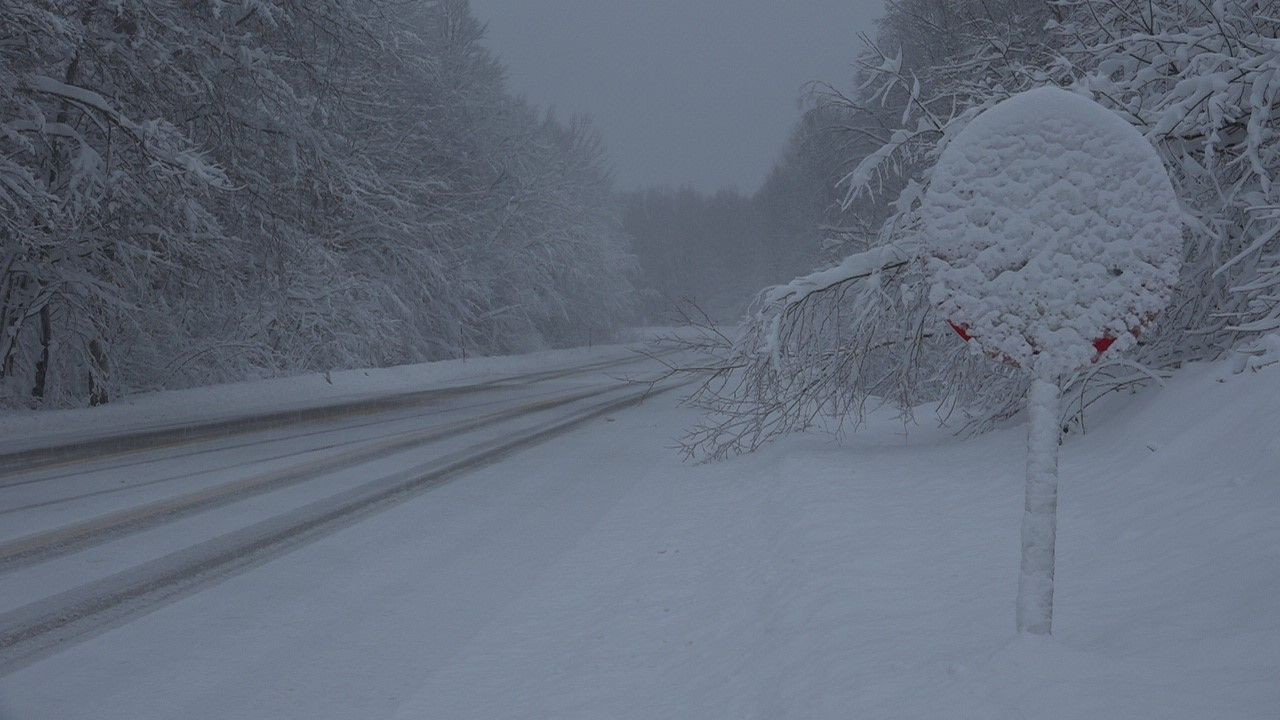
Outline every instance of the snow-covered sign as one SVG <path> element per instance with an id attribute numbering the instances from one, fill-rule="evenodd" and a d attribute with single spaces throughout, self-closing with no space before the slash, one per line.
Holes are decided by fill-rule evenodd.
<path id="1" fill-rule="evenodd" d="M 1085 366 L 1113 347 L 1121 351 L 1134 344 L 1143 327 L 1167 305 L 1180 268 L 1181 244 L 1180 208 L 1164 166 L 1151 144 L 1125 120 L 1085 97 L 1048 86 L 1013 96 L 980 114 L 949 142 L 938 162 L 922 208 L 931 279 L 930 297 L 957 331 L 983 351 L 1034 373 L 1028 397 L 1028 461 L 1017 613 L 1018 632 L 1051 633 L 1056 530 L 1059 376 Z"/>
<path id="2" fill-rule="evenodd" d="M 1080 95 L 1047 86 L 1016 95 L 983 112 L 949 142 L 936 167 L 922 210 L 932 270 L 931 299 L 961 334 L 989 354 L 1044 375 L 1066 373 L 1088 364 L 1101 352 L 1131 348 L 1142 329 L 1167 304 L 1181 264 L 1181 209 L 1158 153 L 1138 131 L 1118 115 Z"/>

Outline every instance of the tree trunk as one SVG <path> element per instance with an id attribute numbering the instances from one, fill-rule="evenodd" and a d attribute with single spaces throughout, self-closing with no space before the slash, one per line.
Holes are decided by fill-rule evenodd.
<path id="1" fill-rule="evenodd" d="M 38 401 L 44 399 L 47 389 L 47 380 L 50 357 L 51 335 L 52 331 L 50 310 L 48 304 L 44 304 L 39 312 L 40 353 L 34 368 L 34 379 L 31 396 Z"/>
<path id="2" fill-rule="evenodd" d="M 94 339 L 88 345 L 91 364 L 90 373 L 90 406 L 94 407 L 105 404 L 110 400 L 106 385 L 107 365 L 107 357 L 100 340 Z"/>
<path id="3" fill-rule="evenodd" d="M 1058 445 L 1060 436 L 1059 419 L 1059 389 L 1055 381 L 1037 377 L 1032 383 L 1028 396 L 1029 430 L 1025 506 L 1021 530 L 1022 549 L 1017 606 L 1017 629 L 1019 633 L 1046 635 L 1051 634 L 1056 530 Z"/>
<path id="4" fill-rule="evenodd" d="M 14 367 L 14 354 L 18 330 L 11 311 L 11 306 L 19 281 L 9 273 L 13 263 L 9 263 L 6 267 L 4 276 L 0 280 L 5 289 L 3 299 L 0 303 L 0 350 L 0 379 L 12 376 Z"/>

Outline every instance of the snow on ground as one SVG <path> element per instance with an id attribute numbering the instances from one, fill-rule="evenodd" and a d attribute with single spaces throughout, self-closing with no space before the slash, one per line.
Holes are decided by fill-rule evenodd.
<path id="1" fill-rule="evenodd" d="M 1055 636 L 1020 640 L 1013 633 L 1025 428 L 1015 427 L 965 442 L 926 428 L 909 434 L 887 416 L 839 446 L 817 435 L 791 438 L 754 455 L 712 465 L 683 466 L 668 447 L 675 428 L 693 417 L 662 398 L 463 478 L 0 680 L 0 717 L 119 718 L 734 718 L 888 718 L 1014 720 L 1129 718 L 1275 718 L 1280 710 L 1280 510 L 1280 366 L 1234 375 L 1225 364 L 1186 369 L 1160 391 L 1116 399 L 1063 447 Z"/>
<path id="2" fill-rule="evenodd" d="M 1166 393 L 1142 399 L 1064 450 L 1057 636 L 1048 641 L 1013 637 L 1023 443 L 1020 428 L 965 443 L 928 431 L 904 440 L 893 422 L 881 422 L 845 449 L 802 437 L 761 455 L 650 481 L 601 531 L 498 623 L 491 625 L 447 671 L 437 674 L 397 717 L 1000 718 L 1270 718 L 1280 711 L 1280 484 L 1280 448 L 1273 435 L 1280 412 L 1280 373 L 1216 382 L 1216 370 L 1186 372 Z"/>
<path id="3" fill-rule="evenodd" d="M 629 343 L 546 351 L 520 355 L 461 359 L 375 369 L 355 369 L 139 394 L 95 408 L 0 412 L 0 453 L 72 441 L 83 436 L 135 431 L 286 410 L 296 410 L 500 378 L 510 375 L 560 369 L 583 364 L 635 357 L 635 350 L 655 336 L 689 331 L 675 328 L 637 328 L 625 332 L 622 339 Z"/>

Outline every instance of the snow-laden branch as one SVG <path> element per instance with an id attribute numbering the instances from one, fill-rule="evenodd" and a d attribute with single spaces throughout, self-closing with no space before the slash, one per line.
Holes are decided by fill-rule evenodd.
<path id="1" fill-rule="evenodd" d="M 1121 367 L 1074 381 L 1065 390 L 1070 412 L 1080 413 L 1102 392 L 1145 384 L 1187 361 L 1221 356 L 1252 335 L 1280 329 L 1280 219 L 1274 179 L 1280 168 L 1280 127 L 1274 111 L 1280 98 L 1280 19 L 1264 0 L 1218 3 L 1171 0 L 1061 0 L 1052 3 L 959 1 L 929 5 L 927 13 L 910 3 L 889 6 L 882 33 L 858 61 L 857 91 L 848 96 L 831 87 L 819 95 L 823 111 L 839 118 L 831 130 L 853 139 L 840 185 L 844 210 L 868 231 L 834 237 L 833 246 L 846 243 L 845 262 L 764 293 L 747 317 L 733 353 L 717 355 L 725 383 L 694 398 L 710 413 L 690 437 L 690 451 L 713 457 L 752 448 L 778 434 L 809 426 L 821 414 L 856 414 L 868 397 L 896 403 L 906 415 L 920 402 L 937 402 L 940 416 L 967 432 L 982 431 L 1016 411 L 1026 388 L 998 362 L 968 354 L 927 300 L 916 263 L 889 268 L 897 253 L 917 246 L 921 198 L 928 190 L 937 158 L 978 112 L 1022 90 L 1050 84 L 1084 93 L 1127 120 L 1154 144 L 1175 187 L 1186 228 L 1181 269 L 1169 307 L 1143 332 L 1123 359 L 1150 372 Z"/>

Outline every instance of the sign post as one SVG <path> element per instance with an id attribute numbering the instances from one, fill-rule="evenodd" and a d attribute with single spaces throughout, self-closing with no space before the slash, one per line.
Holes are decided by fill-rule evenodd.
<path id="1" fill-rule="evenodd" d="M 936 166 L 922 208 L 931 280 L 930 298 L 957 333 L 977 351 L 1020 368 L 1030 376 L 1028 449 L 1017 616 L 1019 633 L 1051 634 L 1055 553 L 1061 376 L 1095 363 L 1105 353 L 1122 352 L 1134 346 L 1140 333 L 1168 303 L 1180 268 L 1182 244 L 1181 209 L 1159 155 L 1147 140 L 1120 116 L 1080 95 L 1051 86 L 1020 93 L 983 111 L 947 144 Z"/>

